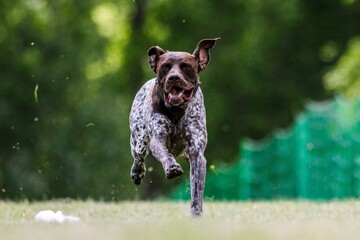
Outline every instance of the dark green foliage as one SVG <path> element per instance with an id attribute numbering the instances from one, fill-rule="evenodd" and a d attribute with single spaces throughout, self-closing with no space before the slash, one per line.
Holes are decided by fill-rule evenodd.
<path id="1" fill-rule="evenodd" d="M 155 74 L 148 68 L 146 52 L 151 45 L 159 45 L 165 49 L 193 51 L 198 41 L 203 38 L 220 36 L 222 39 L 212 51 L 212 60 L 206 71 L 201 74 L 202 86 L 206 101 L 209 137 L 209 143 L 206 155 L 209 163 L 228 162 L 236 157 L 239 140 L 244 137 L 262 138 L 275 128 L 289 125 L 295 114 L 301 111 L 304 100 L 310 98 L 318 100 L 327 97 L 322 84 L 322 77 L 327 68 L 333 66 L 344 50 L 348 41 L 360 33 L 360 2 L 348 0 L 289 1 L 285 0 L 258 1 L 228 0 L 223 1 L 187 0 L 181 2 L 162 0 L 109 1 L 105 3 L 101 1 L 0 0 L 0 198 L 21 199 L 64 198 L 129 199 L 164 194 L 176 183 L 167 183 L 163 176 L 161 165 L 154 160 L 148 163 L 155 170 L 148 174 L 145 184 L 136 190 L 129 177 L 129 170 L 132 163 L 129 147 L 128 115 L 132 99 L 140 86 Z M 324 46 L 332 46 L 334 54 L 323 54 Z"/>

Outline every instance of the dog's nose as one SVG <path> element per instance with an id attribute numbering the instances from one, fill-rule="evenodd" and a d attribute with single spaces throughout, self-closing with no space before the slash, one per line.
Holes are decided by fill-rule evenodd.
<path id="1" fill-rule="evenodd" d="M 178 75 L 170 75 L 168 78 L 169 81 L 173 81 L 180 80 L 180 76 Z"/>

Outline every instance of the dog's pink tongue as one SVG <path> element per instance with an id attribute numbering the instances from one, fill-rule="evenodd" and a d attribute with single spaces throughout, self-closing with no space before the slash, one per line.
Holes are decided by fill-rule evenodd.
<path id="1" fill-rule="evenodd" d="M 176 93 L 173 92 L 169 93 L 169 101 L 171 104 L 175 106 L 180 105 L 183 101 L 182 97 L 183 93 L 184 92 L 180 92 Z"/>

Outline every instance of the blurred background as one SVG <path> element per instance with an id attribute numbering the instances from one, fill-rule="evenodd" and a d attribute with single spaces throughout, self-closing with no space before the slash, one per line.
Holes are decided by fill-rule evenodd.
<path id="1" fill-rule="evenodd" d="M 222 0 L 186 0 L 182 1 L 160 0 L 90 0 L 86 1 L 70 0 L 0 0 L 0 199 L 22 199 L 37 200 L 59 198 L 110 200 L 149 199 L 167 197 L 177 185 L 182 186 L 188 177 L 188 165 L 185 161 L 179 160 L 187 172 L 181 178 L 170 181 L 165 179 L 161 165 L 150 157 L 147 162 L 148 171 L 144 183 L 138 187 L 133 184 L 129 175 L 132 160 L 130 152 L 128 118 L 133 97 L 144 82 L 155 76 L 147 64 L 147 49 L 156 44 L 167 50 L 193 51 L 198 41 L 204 38 L 217 37 L 222 38 L 212 50 L 212 59 L 206 71 L 200 74 L 207 112 L 209 141 L 206 153 L 210 176 L 220 169 L 246 162 L 239 157 L 240 147 L 252 145 L 246 139 L 259 140 L 271 135 L 275 130 L 297 126 L 294 122 L 307 108 L 308 100 L 321 101 L 340 95 L 347 99 L 356 99 L 360 88 L 360 0 Z M 294 150 L 282 154 L 293 156 L 298 148 Z M 307 150 L 311 150 L 315 147 L 306 142 Z M 251 194 L 246 192 L 243 198 L 252 198 Z"/>

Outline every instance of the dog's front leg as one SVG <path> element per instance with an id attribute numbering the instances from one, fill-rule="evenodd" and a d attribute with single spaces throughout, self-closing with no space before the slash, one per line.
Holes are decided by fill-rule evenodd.
<path id="1" fill-rule="evenodd" d="M 166 178 L 170 179 L 174 178 L 183 174 L 183 171 L 180 165 L 176 161 L 173 155 L 168 151 L 167 144 L 168 138 L 171 133 L 171 127 L 172 123 L 168 118 L 158 113 L 154 113 L 150 121 L 150 137 L 151 135 L 150 144 L 150 148 L 152 155 L 162 163 L 165 172 Z"/>
<path id="2" fill-rule="evenodd" d="M 190 211 L 191 215 L 196 216 L 200 216 L 202 213 L 202 206 L 206 174 L 206 160 L 204 156 L 205 146 L 206 148 L 207 138 L 206 129 L 204 129 L 199 125 L 191 129 L 198 129 L 198 131 L 188 131 L 187 138 L 188 145 L 187 152 L 188 157 L 190 162 L 190 176 L 191 198 L 191 207 Z M 205 124 L 201 125 L 205 127 Z"/>
<path id="3" fill-rule="evenodd" d="M 190 176 L 191 198 L 191 207 L 190 211 L 191 215 L 196 216 L 200 216 L 202 213 L 202 206 L 204 190 L 205 185 L 206 169 L 206 160 L 204 156 L 203 152 L 195 152 L 195 153 L 189 155 L 190 161 Z"/>

